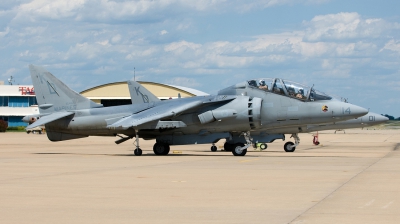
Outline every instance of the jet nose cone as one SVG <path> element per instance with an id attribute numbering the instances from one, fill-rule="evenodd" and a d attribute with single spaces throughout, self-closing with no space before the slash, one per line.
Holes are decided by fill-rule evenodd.
<path id="1" fill-rule="evenodd" d="M 367 114 L 368 114 L 369 111 L 365 108 L 359 106 L 353 105 L 351 105 L 350 108 L 350 113 L 356 117 L 356 118 L 359 117 L 363 116 Z"/>
<path id="2" fill-rule="evenodd" d="M 389 120 L 389 118 L 378 114 L 374 114 L 374 121 L 376 124 L 383 123 Z"/>

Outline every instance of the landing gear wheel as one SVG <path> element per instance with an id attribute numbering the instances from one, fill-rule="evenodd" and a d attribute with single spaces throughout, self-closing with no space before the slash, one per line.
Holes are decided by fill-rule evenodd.
<path id="1" fill-rule="evenodd" d="M 216 150 L 217 152 L 217 147 L 215 146 L 211 146 L 211 151 L 215 152 Z"/>
<path id="2" fill-rule="evenodd" d="M 224 150 L 227 151 L 231 151 L 235 148 L 235 144 L 231 144 L 226 142 L 224 145 Z"/>
<path id="3" fill-rule="evenodd" d="M 136 148 L 134 151 L 134 154 L 137 156 L 141 156 L 142 154 L 142 150 L 140 148 Z"/>
<path id="4" fill-rule="evenodd" d="M 286 144 L 285 142 L 284 149 L 286 152 L 294 152 L 296 148 L 297 147 L 290 147 L 294 145 L 294 143 L 292 142 L 287 142 Z"/>
<path id="5" fill-rule="evenodd" d="M 260 147 L 261 150 L 263 150 L 267 149 L 268 145 L 267 147 L 267 144 L 263 143 L 261 143 L 259 147 Z"/>
<path id="6" fill-rule="evenodd" d="M 243 156 L 247 153 L 247 149 L 245 149 L 241 150 L 241 148 L 245 145 L 242 143 L 238 143 L 233 146 L 235 147 L 232 151 L 233 155 L 236 156 Z"/>
<path id="7" fill-rule="evenodd" d="M 167 155 L 169 153 L 170 149 L 169 145 L 168 144 L 156 143 L 155 143 L 153 147 L 153 150 L 156 155 Z"/>

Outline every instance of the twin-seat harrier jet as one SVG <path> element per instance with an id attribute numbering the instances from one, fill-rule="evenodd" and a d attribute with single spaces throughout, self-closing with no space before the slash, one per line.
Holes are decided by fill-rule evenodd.
<path id="1" fill-rule="evenodd" d="M 260 78 L 258 79 L 252 79 L 226 88 L 218 92 L 219 95 L 239 95 L 248 96 L 254 99 L 262 99 L 260 121 L 261 127 L 257 128 L 251 127 L 252 132 L 253 142 L 258 143 L 270 143 L 277 139 L 281 139 L 285 140 L 285 134 L 291 134 L 295 141 L 295 143 L 289 141 L 285 143 L 284 148 L 285 152 L 293 152 L 300 143 L 300 139 L 297 134 L 323 130 L 352 128 L 368 126 L 379 124 L 389 120 L 385 117 L 371 112 L 364 116 L 360 116 L 356 119 L 343 120 L 340 116 L 349 115 L 349 117 L 357 111 L 353 111 L 352 105 L 345 102 L 340 103 L 342 109 L 332 108 L 333 105 L 342 101 L 343 99 L 333 97 L 308 86 L 290 81 L 277 78 Z M 228 140 L 224 145 L 225 151 L 232 151 L 238 139 Z M 332 119 L 328 122 L 319 119 L 326 119 L 325 115 L 329 115 Z M 269 139 L 264 139 L 257 137 L 264 134 L 269 136 Z M 314 114 L 316 110 L 320 114 Z"/>
<path id="2" fill-rule="evenodd" d="M 40 112 L 39 119 L 26 128 L 31 128 L 41 125 L 45 125 L 48 139 L 52 141 L 61 141 L 93 136 L 117 136 L 122 137 L 115 142 L 118 144 L 130 139 L 136 138 L 134 155 L 141 155 L 142 151 L 139 145 L 139 138 L 157 140 L 152 149 L 156 155 L 168 155 L 171 145 L 181 145 L 213 143 L 212 149 L 216 150 L 215 143 L 221 139 L 227 139 L 235 156 L 244 156 L 253 142 L 268 142 L 276 137 L 263 131 L 267 127 L 299 127 L 303 124 L 318 124 L 353 119 L 367 114 L 367 110 L 358 106 L 343 102 L 332 100 L 327 96 L 314 91 L 313 100 L 299 100 L 283 94 L 266 94 L 257 96 L 229 94 L 224 94 L 173 99 L 162 101 L 138 83 L 133 81 L 128 82 L 134 104 L 121 106 L 105 107 L 90 100 L 72 90 L 42 67 L 30 65 L 30 71 Z M 303 96 L 309 98 L 314 89 L 310 89 L 308 96 Z M 235 88 L 242 88 L 242 85 L 236 85 Z"/>

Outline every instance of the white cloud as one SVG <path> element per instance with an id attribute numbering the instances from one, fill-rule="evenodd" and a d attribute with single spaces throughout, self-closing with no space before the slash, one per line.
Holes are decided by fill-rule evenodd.
<path id="1" fill-rule="evenodd" d="M 164 47 L 164 50 L 167 52 L 173 52 L 176 54 L 181 54 L 186 50 L 194 50 L 198 49 L 203 45 L 190 42 L 185 41 L 181 41 L 179 42 L 174 42 L 169 44 Z"/>
<path id="2" fill-rule="evenodd" d="M 124 0 L 120 1 L 104 0 L 71 0 L 67 1 L 63 0 L 32 0 L 15 7 L 11 10 L 17 14 L 17 18 L 28 18 L 32 21 L 39 19 L 72 19 L 78 21 L 84 21 L 112 23 L 115 20 L 123 20 L 152 21 L 160 19 L 167 19 L 173 15 L 182 14 L 182 12 L 190 13 L 194 11 L 197 12 L 211 11 L 216 12 L 226 11 L 247 12 L 251 10 L 258 10 L 278 5 L 313 4 L 321 4 L 329 0 L 255 0 L 250 2 L 246 0 L 236 0 L 232 1 L 224 0 L 200 0 L 196 1 L 188 0 L 140 0 L 134 1 Z M 187 26 L 186 25 L 178 26 L 179 30 Z"/>
<path id="3" fill-rule="evenodd" d="M 41 17 L 45 17 L 55 19 L 63 18 L 68 17 L 72 17 L 76 15 L 78 10 L 84 7 L 85 0 L 71 0 L 67 1 L 59 0 L 34 0 L 28 3 L 21 4 L 17 9 L 19 15 L 21 16 L 25 14 L 29 14 L 34 15 Z"/>
<path id="4" fill-rule="evenodd" d="M 305 4 L 319 4 L 324 3 L 330 1 L 328 0 L 255 0 L 251 1 L 243 0 L 237 0 L 239 3 L 236 9 L 241 12 L 245 12 L 256 9 L 260 9 L 272 7 L 278 5 L 286 5 Z"/>
<path id="5" fill-rule="evenodd" d="M 398 40 L 396 40 L 392 39 L 391 41 L 390 39 L 380 51 L 387 50 L 388 50 L 400 53 L 400 41 Z"/>
<path id="6" fill-rule="evenodd" d="M 6 27 L 5 31 L 1 32 L 0 33 L 0 38 L 3 37 L 9 33 L 10 29 L 9 27 Z"/>
<path id="7" fill-rule="evenodd" d="M 8 78 L 13 75 L 19 70 L 15 68 L 11 68 L 9 69 L 4 73 L 3 72 L 2 77 L 7 77 Z"/>
<path id="8" fill-rule="evenodd" d="M 373 19 L 363 19 L 359 14 L 355 12 L 349 13 L 341 12 L 343 13 L 315 16 L 311 21 L 303 22 L 304 25 L 308 27 L 305 34 L 304 39 L 308 41 L 335 40 L 347 39 L 362 38 L 378 38 L 385 31 L 393 27 L 397 27 L 397 24 L 391 24 L 382 19 L 377 18 Z"/>
<path id="9" fill-rule="evenodd" d="M 113 36 L 111 40 L 112 43 L 115 44 L 120 42 L 121 40 L 121 36 L 122 35 L 118 34 L 114 36 Z"/>
<path id="10" fill-rule="evenodd" d="M 184 77 L 174 77 L 170 80 L 167 80 L 167 83 L 173 85 L 188 87 L 197 87 L 202 85 L 196 81 L 196 79 Z"/>
<path id="11" fill-rule="evenodd" d="M 161 30 L 163 31 L 160 31 L 160 35 L 164 35 L 168 33 L 169 32 L 165 30 Z"/>

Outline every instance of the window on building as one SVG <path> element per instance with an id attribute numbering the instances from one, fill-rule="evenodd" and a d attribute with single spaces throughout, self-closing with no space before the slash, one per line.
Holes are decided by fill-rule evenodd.
<path id="1" fill-rule="evenodd" d="M 4 107 L 8 106 L 8 96 L 0 96 L 0 107 Z"/>
<path id="2" fill-rule="evenodd" d="M 29 106 L 34 105 L 38 105 L 37 102 L 36 97 L 29 97 Z"/>
<path id="3" fill-rule="evenodd" d="M 23 122 L 22 119 L 24 117 L 20 116 L 10 116 L 8 120 L 8 126 L 11 127 L 26 126 L 27 126 L 27 123 Z"/>
<path id="4" fill-rule="evenodd" d="M 31 97 L 9 97 L 9 99 L 8 106 L 11 107 L 29 107 L 29 98 Z"/>

